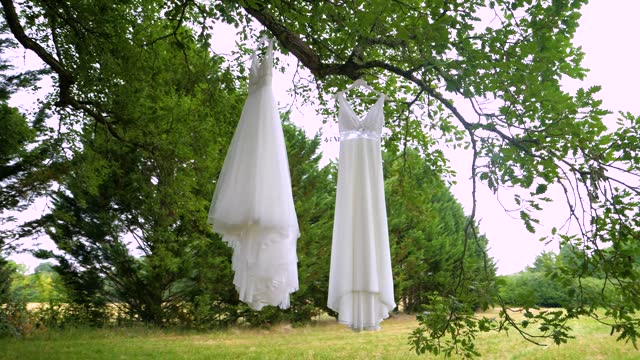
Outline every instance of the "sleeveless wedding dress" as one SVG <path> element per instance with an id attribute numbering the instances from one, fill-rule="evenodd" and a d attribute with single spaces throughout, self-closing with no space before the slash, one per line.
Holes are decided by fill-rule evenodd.
<path id="1" fill-rule="evenodd" d="M 228 245 L 233 248 L 232 267 L 234 271 L 234 284 L 239 294 L 239 299 L 258 311 L 268 304 L 285 309 L 291 304 L 289 294 L 298 289 L 296 245 L 299 231 L 292 194 L 290 174 L 281 121 L 271 87 L 272 75 L 273 47 L 269 39 L 266 53 L 261 63 L 254 52 L 250 69 L 248 96 L 217 182 L 208 217 L 208 221 Z"/>
<path id="2" fill-rule="evenodd" d="M 381 96 L 361 121 L 345 98 L 344 93 L 340 91 L 337 95 L 339 110 L 338 116 L 340 135 L 340 144 L 337 193 L 332 245 L 328 302 L 328 306 L 339 314 L 338 320 L 355 331 L 366 330 L 378 330 L 380 322 L 395 308 L 386 211 L 380 140 L 384 119 L 383 115 L 384 95 Z"/>

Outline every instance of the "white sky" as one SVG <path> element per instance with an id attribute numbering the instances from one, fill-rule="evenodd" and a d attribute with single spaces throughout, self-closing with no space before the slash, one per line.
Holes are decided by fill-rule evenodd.
<path id="1" fill-rule="evenodd" d="M 621 110 L 640 115 L 640 103 L 636 89 L 640 81 L 639 59 L 637 16 L 640 11 L 640 0 L 592 0 L 583 10 L 579 28 L 574 40 L 575 44 L 581 46 L 586 55 L 582 65 L 590 70 L 586 80 L 581 82 L 571 80 L 563 83 L 567 91 L 573 92 L 578 88 L 601 84 L 603 88 L 599 96 L 604 102 L 604 107 L 615 112 Z M 522 270 L 531 263 L 542 250 L 557 250 L 557 244 L 545 246 L 537 239 L 549 234 L 551 227 L 560 227 L 566 218 L 562 198 L 555 197 L 559 193 L 549 192 L 557 201 L 540 215 L 541 224 L 536 234 L 529 234 L 520 221 L 505 213 L 493 194 L 483 185 L 479 183 L 477 217 L 481 222 L 481 230 L 489 239 L 489 253 L 497 262 L 498 274 L 509 274 Z M 455 196 L 463 205 L 467 213 L 471 211 L 470 180 L 470 153 L 462 151 L 447 151 L 453 167 L 457 172 L 457 184 L 452 189 Z M 333 123 L 322 124 L 312 107 L 294 107 L 291 119 L 311 137 L 321 128 L 325 138 L 337 137 L 338 133 L 337 125 Z M 290 57 L 285 60 L 286 73 L 274 73 L 274 92 L 281 106 L 288 108 L 293 101 L 287 92 L 291 85 L 296 60 Z M 235 38 L 231 36 L 216 37 L 216 52 L 229 53 L 235 46 Z M 31 270 L 40 262 L 27 254 L 15 254 L 10 257 L 16 261 L 28 265 Z M 321 147 L 326 158 L 337 158 L 338 148 L 337 142 L 326 142 Z M 43 202 L 39 202 L 23 218 L 36 217 L 45 210 Z M 30 63 L 20 58 L 26 54 L 22 52 L 16 58 L 18 66 Z M 512 196 L 501 192 L 500 197 L 502 201 Z M 30 102 L 34 97 L 30 96 L 16 101 Z M 612 115 L 609 120 L 613 123 L 617 115 Z M 46 247 L 47 240 L 40 239 Z M 235 33 L 232 29 L 227 34 Z M 27 52 L 26 57 L 33 56 Z"/>

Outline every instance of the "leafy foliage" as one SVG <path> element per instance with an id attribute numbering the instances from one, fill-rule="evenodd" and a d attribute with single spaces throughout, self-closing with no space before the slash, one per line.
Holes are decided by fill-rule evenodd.
<path id="1" fill-rule="evenodd" d="M 20 274 L 19 266 L 12 262 L 6 260 L 0 256 L 0 338 L 11 336 L 14 337 L 22 336 L 25 331 L 25 326 L 28 322 L 28 314 L 26 308 L 26 304 L 12 289 L 17 274 Z"/>
<path id="2" fill-rule="evenodd" d="M 24 274 L 16 272 L 13 277 L 10 290 L 14 297 L 20 299 L 20 301 L 28 303 L 59 303 L 64 301 L 66 297 L 63 287 L 62 281 L 58 273 L 53 270 L 51 263 L 40 263 L 33 274 Z"/>
<path id="3" fill-rule="evenodd" d="M 63 167 L 51 154 L 55 140 L 45 136 L 51 135 L 50 130 L 44 123 L 47 117 L 46 111 L 37 112 L 31 122 L 16 108 L 10 106 L 8 101 L 16 93 L 34 88 L 45 71 L 18 71 L 11 65 L 6 53 L 17 46 L 16 42 L 6 36 L 6 24 L 0 18 L 0 34 L 4 34 L 0 42 L 0 99 L 0 162 L 0 224 L 5 225 L 0 231 L 0 252 L 14 250 L 19 233 L 6 225 L 15 223 L 16 219 L 11 215 L 7 215 L 6 211 L 18 211 L 26 209 L 34 200 L 38 196 L 45 192 L 50 181 L 58 177 L 57 171 L 63 171 Z"/>
<path id="4" fill-rule="evenodd" d="M 148 289 L 144 305 L 128 304 L 157 323 L 163 299 L 187 297 L 185 282 L 201 283 L 228 278 L 229 272 L 205 275 L 197 270 L 195 254 L 218 242 L 204 226 L 203 210 L 212 187 L 199 181 L 214 178 L 221 158 L 200 169 L 191 160 L 223 152 L 225 142 L 199 142 L 200 136 L 228 140 L 239 105 L 234 93 L 236 79 L 213 66 L 207 50 L 216 37 L 210 21 L 221 21 L 241 27 L 241 50 L 256 33 L 251 21 L 258 21 L 278 40 L 281 51 L 294 55 L 315 77 L 294 79 L 303 99 L 318 94 L 323 112 L 331 109 L 327 96 L 360 76 L 383 92 L 395 95 L 387 110 L 389 134 L 384 144 L 391 154 L 414 145 L 436 175 L 449 173 L 443 152 L 434 148 L 439 142 L 472 151 L 473 209 L 463 228 L 463 253 L 456 258 L 453 293 L 429 301 L 433 312 L 421 319 L 425 336 L 414 338 L 416 350 L 474 355 L 473 332 L 487 327 L 468 313 L 474 307 L 502 301 L 490 288 L 478 287 L 472 274 L 482 268 L 481 283 L 491 278 L 491 267 L 467 258 L 467 252 L 485 247 L 475 223 L 475 190 L 481 181 L 496 194 L 505 188 L 518 188 L 512 202 L 525 228 L 537 232 L 537 213 L 554 205 L 549 193 L 562 193 L 568 221 L 545 236 L 577 251 L 578 259 L 550 269 L 548 275 L 561 283 L 598 276 L 620 296 L 605 302 L 605 321 L 620 338 L 636 342 L 640 293 L 638 264 L 640 147 L 640 117 L 621 111 L 617 125 L 608 128 L 603 120 L 611 111 L 602 108 L 597 86 L 567 94 L 559 84 L 563 77 L 582 79 L 586 72 L 581 63 L 584 53 L 571 43 L 585 0 L 547 1 L 500 0 L 444 1 L 342 1 L 320 2 L 260 1 L 177 1 L 131 0 L 122 2 L 98 1 L 24 2 L 17 12 L 12 0 L 1 0 L 7 25 L 16 40 L 41 58 L 56 79 L 56 92 L 46 104 L 61 120 L 61 133 L 48 136 L 34 156 L 10 154 L 12 160 L 26 160 L 19 175 L 3 181 L 13 208 L 23 199 L 25 192 L 37 193 L 55 180 L 63 186 L 55 196 L 57 210 L 47 219 L 50 236 L 58 238 L 62 251 L 77 251 L 76 261 L 113 264 L 88 277 L 85 282 L 117 289 Z M 569 336 L 566 319 L 583 315 L 598 316 L 590 305 L 579 301 L 585 290 L 579 286 L 573 295 L 576 307 L 567 312 L 528 312 L 543 328 L 543 334 L 562 344 Z M 404 240 L 439 238 L 440 230 L 417 227 L 401 234 L 396 250 L 412 262 L 407 268 L 421 274 L 429 269 L 416 261 L 424 250 Z M 399 291 L 413 291 L 405 303 L 412 308 L 425 299 L 426 282 L 402 280 Z M 8 152 L 23 151 L 35 135 L 17 125 Z M 531 322 L 517 324 L 504 307 L 497 330 L 508 324 L 532 341 L 536 339 L 523 331 Z M 137 260 L 126 252 L 125 233 L 140 241 L 145 260 Z M 136 275 L 124 286 L 104 276 L 112 271 Z M 78 274 L 73 261 L 60 261 L 60 271 Z M 200 265 L 221 263 L 225 255 L 222 250 Z M 5 117 L 15 124 L 25 122 L 11 109 Z M 434 215 L 418 205 L 408 211 L 427 216 Z M 111 248 L 109 254 L 91 251 L 106 244 Z M 44 114 L 29 126 L 37 130 Z M 397 230 L 410 224 L 400 217 Z M 460 222 L 451 235 L 459 239 Z M 488 25 L 482 22 L 487 17 L 496 19 Z M 44 154 L 54 160 L 47 167 Z M 38 231 L 45 223 L 31 224 Z"/>

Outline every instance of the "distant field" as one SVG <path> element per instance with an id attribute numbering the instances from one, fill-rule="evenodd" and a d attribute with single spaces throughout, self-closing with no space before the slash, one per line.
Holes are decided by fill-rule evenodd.
<path id="1" fill-rule="evenodd" d="M 418 325 L 413 316 L 401 316 L 384 321 L 382 331 L 354 333 L 331 320 L 323 320 L 314 325 L 300 328 L 281 325 L 268 330 L 231 329 L 223 332 L 202 332 L 148 329 L 143 328 L 51 331 L 37 334 L 22 340 L 8 339 L 0 340 L 0 359 L 155 359 L 409 359 L 413 358 L 432 359 L 431 355 L 417 356 L 408 350 L 407 335 Z M 483 334 L 476 340 L 479 348 L 486 359 L 640 359 L 640 352 L 634 349 L 632 345 L 618 342 L 608 334 L 609 329 L 586 319 L 571 323 L 577 338 L 562 346 L 538 347 L 523 340 L 516 334 Z"/>

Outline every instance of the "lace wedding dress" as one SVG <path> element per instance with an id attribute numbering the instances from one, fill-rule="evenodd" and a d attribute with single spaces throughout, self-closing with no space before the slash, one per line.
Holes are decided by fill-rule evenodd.
<path id="1" fill-rule="evenodd" d="M 278 306 L 283 309 L 289 307 L 289 294 L 298 289 L 296 245 L 299 231 L 292 194 L 289 168 L 281 121 L 271 88 L 273 51 L 270 39 L 266 53 L 261 63 L 254 52 L 250 71 L 248 95 L 216 186 L 208 217 L 208 221 L 227 244 L 233 248 L 232 267 L 234 271 L 234 284 L 239 294 L 240 300 L 248 304 L 252 309 L 259 310 L 266 305 Z"/>
<path id="2" fill-rule="evenodd" d="M 384 95 L 381 95 L 364 119 L 360 120 L 342 93 L 336 94 L 339 107 L 338 119 L 341 139 L 340 144 L 337 191 L 332 246 L 328 303 L 328 307 L 339 313 L 338 321 L 357 331 L 364 330 L 378 330 L 380 323 L 395 307 L 385 202 L 380 139 L 384 120 L 383 115 Z"/>

